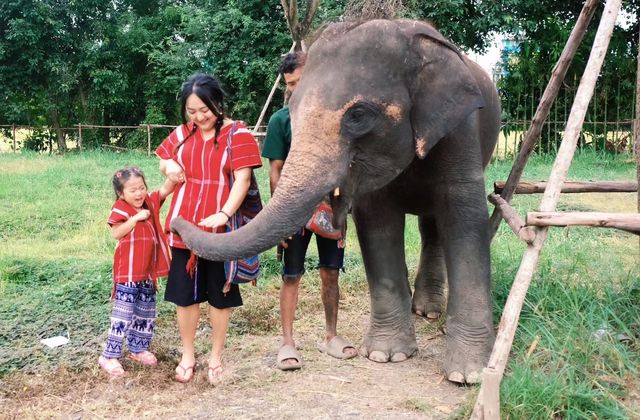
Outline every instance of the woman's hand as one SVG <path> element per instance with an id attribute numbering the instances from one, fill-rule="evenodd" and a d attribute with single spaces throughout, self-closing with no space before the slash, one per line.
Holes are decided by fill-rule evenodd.
<path id="1" fill-rule="evenodd" d="M 166 160 L 162 160 L 160 169 L 165 175 L 171 181 L 175 183 L 182 183 L 185 181 L 185 177 L 183 168 L 176 162 L 172 159 L 168 159 Z"/>
<path id="2" fill-rule="evenodd" d="M 197 225 L 200 226 L 215 229 L 226 224 L 229 219 L 225 213 L 221 212 L 212 215 L 206 218 L 201 220 Z"/>

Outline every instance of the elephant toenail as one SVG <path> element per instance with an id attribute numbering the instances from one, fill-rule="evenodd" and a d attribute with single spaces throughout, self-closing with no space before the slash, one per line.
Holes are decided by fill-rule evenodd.
<path id="1" fill-rule="evenodd" d="M 371 353 L 370 351 L 368 358 L 373 361 L 380 363 L 384 363 L 388 361 L 389 359 L 388 355 L 385 353 L 381 351 L 372 351 Z"/>
<path id="2" fill-rule="evenodd" d="M 461 373 L 456 371 L 449 373 L 448 377 L 447 377 L 449 381 L 461 384 L 464 384 L 465 382 L 464 375 Z"/>
<path id="3" fill-rule="evenodd" d="M 390 361 L 395 363 L 396 362 L 402 362 L 407 360 L 408 358 L 406 354 L 400 352 L 398 353 L 394 353 L 391 358 Z"/>
<path id="4" fill-rule="evenodd" d="M 466 378 L 466 382 L 469 384 L 476 384 L 481 382 L 481 373 L 476 371 L 469 373 Z"/>
<path id="5" fill-rule="evenodd" d="M 440 317 L 441 313 L 439 312 L 431 312 L 427 313 L 427 319 L 432 320 L 438 320 Z"/>

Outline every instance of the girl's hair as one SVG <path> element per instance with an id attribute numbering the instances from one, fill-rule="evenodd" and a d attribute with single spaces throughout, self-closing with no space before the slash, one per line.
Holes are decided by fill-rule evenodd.
<path id="1" fill-rule="evenodd" d="M 214 144 L 217 149 L 218 145 L 218 134 L 224 122 L 224 98 L 225 94 L 217 78 L 211 75 L 205 74 L 195 74 L 182 84 L 181 91 L 181 117 L 184 124 L 188 122 L 186 107 L 187 100 L 191 94 L 195 94 L 212 112 L 217 118 L 215 125 Z M 194 134 L 197 128 L 195 122 L 191 131 L 185 139 L 175 146 L 174 153 Z"/>
<path id="2" fill-rule="evenodd" d="M 143 178 L 142 179 L 146 187 L 148 188 L 144 174 L 137 166 L 127 166 L 115 172 L 112 178 L 112 184 L 117 200 L 123 192 L 124 185 L 130 178 L 135 177 Z"/>

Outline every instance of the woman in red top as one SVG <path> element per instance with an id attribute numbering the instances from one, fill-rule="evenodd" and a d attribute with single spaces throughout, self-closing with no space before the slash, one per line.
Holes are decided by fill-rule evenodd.
<path id="1" fill-rule="evenodd" d="M 225 225 L 243 202 L 250 184 L 252 168 L 261 166 L 258 145 L 250 132 L 243 124 L 224 118 L 224 94 L 217 79 L 209 75 L 197 74 L 183 84 L 181 90 L 181 111 L 183 124 L 175 129 L 155 151 L 160 160 L 160 171 L 171 180 L 179 183 L 174 193 L 165 226 L 172 251 L 172 261 L 164 299 L 177 304 L 177 316 L 183 351 L 181 361 L 176 368 L 176 381 L 189 382 L 193 377 L 196 362 L 194 344 L 199 315 L 199 303 L 208 301 L 208 312 L 212 330 L 212 350 L 208 365 L 208 381 L 213 384 L 219 381 L 223 372 L 221 361 L 232 308 L 243 305 L 238 285 L 232 284 L 230 290 L 224 293 L 225 280 L 224 263 L 198 258 L 188 250 L 178 234 L 170 231 L 170 221 L 179 216 L 197 225 L 207 232 L 224 232 Z M 232 159 L 227 154 L 227 138 L 231 135 Z M 231 170 L 234 177 L 233 187 L 229 188 Z"/>
<path id="2" fill-rule="evenodd" d="M 114 284 L 113 295 L 114 299 L 108 336 L 103 353 L 99 358 L 99 364 L 111 378 L 119 377 L 125 373 L 118 359 L 122 356 L 124 338 L 126 337 L 130 353 L 129 358 L 147 365 L 157 365 L 157 358 L 148 350 L 152 339 L 156 315 L 156 302 L 157 278 L 167 275 L 169 267 L 169 253 L 166 239 L 160 223 L 159 210 L 167 195 L 173 191 L 175 185 L 169 178 L 158 191 L 147 193 L 147 186 L 143 173 L 134 165 L 117 170 L 111 181 L 117 197 L 108 219 L 113 238 L 119 241 L 114 254 L 113 273 Z"/>

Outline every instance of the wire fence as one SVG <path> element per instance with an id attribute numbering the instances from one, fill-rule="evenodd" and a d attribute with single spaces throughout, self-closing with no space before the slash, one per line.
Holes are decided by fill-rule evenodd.
<path id="1" fill-rule="evenodd" d="M 117 151 L 136 150 L 146 152 L 149 156 L 176 126 L 169 125 L 147 124 L 135 126 L 112 126 L 80 124 L 71 127 L 60 128 L 64 137 L 64 142 L 67 150 L 80 152 L 86 149 L 94 149 L 99 148 Z M 633 134 L 634 120 L 622 120 L 618 121 L 590 121 L 585 123 L 579 142 L 579 149 L 590 148 L 597 151 L 620 154 L 632 154 L 634 141 Z M 24 149 L 57 154 L 60 150 L 55 129 L 46 126 L 0 125 L 0 152 L 19 152 Z M 493 160 L 512 159 L 516 156 L 527 129 L 531 123 L 529 119 L 503 121 L 498 142 L 494 151 Z M 561 142 L 565 121 L 547 120 L 535 150 L 536 154 L 555 154 Z M 266 126 L 262 126 L 253 132 L 261 148 L 265 136 Z"/>
<path id="2" fill-rule="evenodd" d="M 14 125 L 0 125 L 0 152 L 19 152 L 24 149 L 48 153 L 58 153 L 61 149 L 59 140 L 61 137 L 66 150 L 76 151 L 80 152 L 86 149 L 94 149 L 99 148 L 120 151 L 136 150 L 143 151 L 150 155 L 176 126 L 159 124 L 123 125 L 108 125 L 78 124 L 71 127 L 61 127 L 56 129 L 49 126 Z M 252 132 L 261 145 L 266 132 L 266 126 L 261 126 Z"/>

